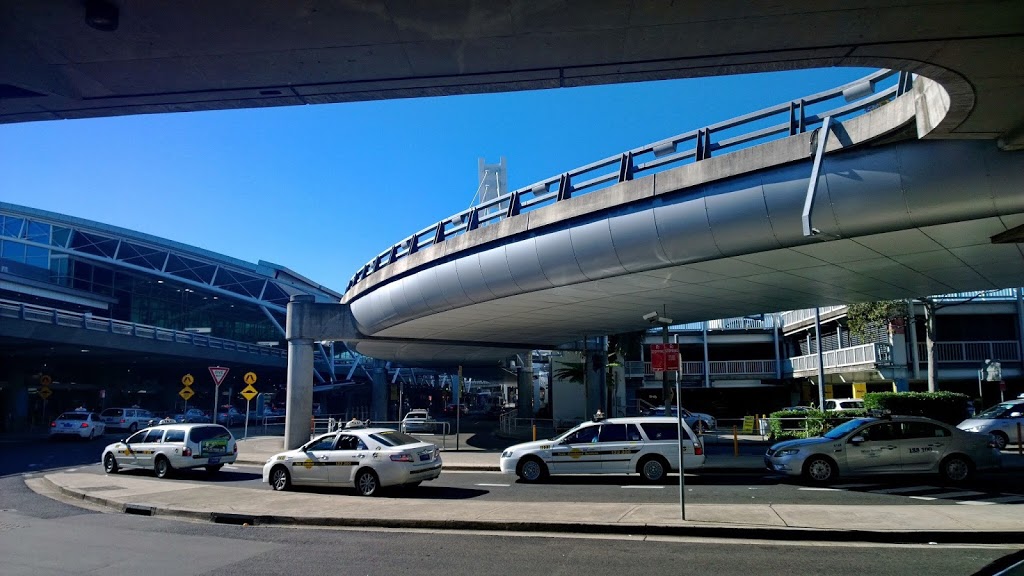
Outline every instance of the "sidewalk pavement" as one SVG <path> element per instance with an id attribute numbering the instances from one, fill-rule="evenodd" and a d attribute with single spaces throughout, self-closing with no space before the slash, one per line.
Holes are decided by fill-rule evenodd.
<path id="1" fill-rule="evenodd" d="M 967 506 L 947 505 L 875 505 L 721 504 L 687 503 L 685 521 L 677 504 L 596 503 L 592 502 L 528 502 L 461 499 L 422 499 L 397 493 L 394 497 L 366 498 L 339 491 L 308 491 L 274 492 L 266 488 L 238 488 L 214 484 L 172 483 L 144 476 L 88 474 L 68 471 L 26 478 L 29 487 L 42 494 L 80 500 L 121 512 L 244 525 L 338 526 L 694 536 L 783 540 L 902 542 L 1024 543 L 1024 526 L 1018 505 Z M 498 470 L 499 451 L 449 447 L 442 454 L 445 470 Z M 733 457 L 732 446 L 716 445 L 729 451 L 709 455 L 705 470 L 762 470 L 764 460 L 749 447 Z M 240 440 L 238 464 L 261 465 L 282 447 L 282 437 L 254 437 Z M 1009 468 L 1024 471 L 1024 457 L 1013 454 L 1003 457 Z"/>

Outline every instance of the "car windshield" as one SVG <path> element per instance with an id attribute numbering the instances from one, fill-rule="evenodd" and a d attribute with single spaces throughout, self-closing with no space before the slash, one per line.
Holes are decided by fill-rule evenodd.
<path id="1" fill-rule="evenodd" d="M 420 443 L 421 441 L 412 436 L 396 431 L 383 431 L 368 435 L 373 439 L 387 446 L 400 446 Z"/>
<path id="2" fill-rule="evenodd" d="M 823 437 L 831 439 L 839 439 L 866 423 L 873 421 L 873 419 L 862 418 L 848 421 L 822 435 Z"/>
<path id="3" fill-rule="evenodd" d="M 104 410 L 101 414 L 101 416 L 118 417 L 123 414 L 123 410 L 118 408 L 111 408 Z"/>
<path id="4" fill-rule="evenodd" d="M 58 419 L 63 420 L 87 420 L 88 413 L 82 413 L 70 412 L 61 414 Z"/>
<path id="5" fill-rule="evenodd" d="M 993 406 L 973 417 L 977 419 L 993 419 L 1002 417 L 1009 412 L 1014 411 L 1024 411 L 1024 404 L 1002 403 Z"/>

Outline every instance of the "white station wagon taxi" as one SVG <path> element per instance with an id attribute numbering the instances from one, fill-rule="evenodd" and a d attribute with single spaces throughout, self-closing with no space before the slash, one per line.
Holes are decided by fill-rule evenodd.
<path id="1" fill-rule="evenodd" d="M 125 440 L 108 445 L 103 451 L 102 462 L 106 473 L 111 474 L 124 467 L 147 468 L 153 470 L 158 478 L 165 478 L 178 469 L 205 467 L 210 474 L 219 471 L 223 465 L 236 461 L 238 449 L 234 438 L 228 429 L 218 424 L 172 424 L 155 426 L 141 430 Z"/>
<path id="2" fill-rule="evenodd" d="M 626 417 L 602 419 L 586 422 L 553 439 L 519 444 L 507 448 L 500 456 L 500 468 L 503 473 L 518 475 L 523 482 L 534 482 L 542 480 L 551 474 L 625 474 L 638 473 L 648 482 L 662 481 L 670 471 L 679 471 L 679 419 L 671 417 Z M 703 467 L 705 460 L 703 446 L 684 420 L 681 427 L 684 432 L 682 448 L 685 468 L 689 470 Z"/>
<path id="3" fill-rule="evenodd" d="M 263 467 L 263 481 L 278 491 L 286 490 L 293 485 L 355 487 L 362 496 L 377 495 L 382 487 L 395 486 L 416 487 L 422 482 L 438 478 L 441 473 L 442 463 L 437 446 L 391 429 L 381 428 L 348 428 L 319 436 L 297 449 L 280 453 L 270 458 Z"/>

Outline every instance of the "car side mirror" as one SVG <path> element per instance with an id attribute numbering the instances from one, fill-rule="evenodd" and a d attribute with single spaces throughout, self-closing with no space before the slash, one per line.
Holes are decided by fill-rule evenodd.
<path id="1" fill-rule="evenodd" d="M 857 435 L 850 439 L 850 442 L 855 445 L 859 445 L 867 440 L 862 436 Z"/>

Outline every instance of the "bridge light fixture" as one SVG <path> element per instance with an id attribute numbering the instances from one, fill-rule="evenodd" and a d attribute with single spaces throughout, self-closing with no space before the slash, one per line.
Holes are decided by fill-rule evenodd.
<path id="1" fill-rule="evenodd" d="M 106 0 L 87 0 L 85 7 L 86 11 L 85 18 L 86 23 L 91 27 L 97 30 L 104 31 L 113 31 L 118 28 L 119 20 L 119 10 L 116 5 Z"/>
<path id="2" fill-rule="evenodd" d="M 844 89 L 842 93 L 844 98 L 848 102 L 852 102 L 870 95 L 875 92 L 875 86 L 873 82 L 866 80 L 861 80 Z"/>
<path id="3" fill-rule="evenodd" d="M 655 157 L 658 158 L 673 154 L 677 152 L 677 143 L 673 141 L 665 141 L 653 145 L 652 150 Z"/>

